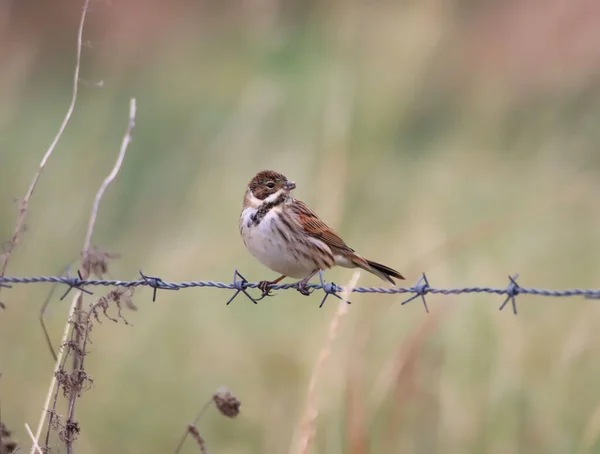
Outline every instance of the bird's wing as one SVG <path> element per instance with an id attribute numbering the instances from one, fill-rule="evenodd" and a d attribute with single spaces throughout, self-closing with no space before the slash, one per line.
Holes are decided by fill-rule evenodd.
<path id="1" fill-rule="evenodd" d="M 322 241 L 330 247 L 344 250 L 348 252 L 354 252 L 332 229 L 319 218 L 317 214 L 304 203 L 298 200 L 294 200 L 291 205 L 292 208 L 296 216 L 296 219 L 307 234 Z"/>

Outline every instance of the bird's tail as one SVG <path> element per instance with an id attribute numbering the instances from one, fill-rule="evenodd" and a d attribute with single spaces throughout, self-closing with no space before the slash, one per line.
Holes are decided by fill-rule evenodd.
<path id="1" fill-rule="evenodd" d="M 399 272 L 389 267 L 379 263 L 364 259 L 362 260 L 354 260 L 355 265 L 377 276 L 383 280 L 391 283 L 395 285 L 395 281 L 391 278 L 393 277 L 401 280 L 405 279 Z"/>

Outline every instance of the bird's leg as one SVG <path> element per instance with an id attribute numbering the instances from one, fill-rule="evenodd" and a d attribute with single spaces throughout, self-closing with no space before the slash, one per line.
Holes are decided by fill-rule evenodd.
<path id="1" fill-rule="evenodd" d="M 259 282 L 258 288 L 262 291 L 261 299 L 267 296 L 271 296 L 270 293 L 271 289 L 268 287 L 276 284 L 286 277 L 285 275 L 281 275 L 280 277 L 274 280 L 270 281 L 264 280 Z"/>
<path id="2" fill-rule="evenodd" d="M 296 287 L 299 292 L 307 297 L 310 293 L 310 289 L 306 286 L 310 280 L 319 270 L 320 269 L 315 269 L 317 270 L 314 270 L 308 275 L 296 284 Z"/>

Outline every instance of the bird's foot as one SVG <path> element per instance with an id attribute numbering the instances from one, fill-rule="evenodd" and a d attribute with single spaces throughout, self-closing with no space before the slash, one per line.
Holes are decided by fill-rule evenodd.
<path id="1" fill-rule="evenodd" d="M 297 282 L 295 286 L 298 291 L 303 295 L 307 296 L 311 294 L 314 289 L 315 288 L 310 288 L 309 289 L 308 284 L 310 280 L 319 270 L 317 268 L 304 278 L 298 282 Z"/>
<path id="2" fill-rule="evenodd" d="M 303 295 L 307 296 L 311 294 L 314 289 L 308 287 L 308 283 L 310 279 L 310 277 L 307 279 L 303 279 L 296 284 L 296 289 Z"/>
<path id="3" fill-rule="evenodd" d="M 268 296 L 274 296 L 274 293 L 272 293 L 272 289 L 269 287 L 276 284 L 282 279 L 278 279 L 276 280 L 271 281 L 265 280 L 261 281 L 258 283 L 258 287 L 261 291 L 262 292 L 261 297 L 257 300 L 260 300 Z"/>

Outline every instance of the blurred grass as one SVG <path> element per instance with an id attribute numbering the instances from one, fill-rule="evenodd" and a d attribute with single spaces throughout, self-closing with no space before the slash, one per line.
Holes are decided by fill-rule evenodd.
<path id="1" fill-rule="evenodd" d="M 83 85 L 74 117 L 48 165 L 30 207 L 27 233 L 11 259 L 8 275 L 53 274 L 79 254 L 93 196 L 114 161 L 126 122 L 128 97 L 138 98 L 137 127 L 121 173 L 102 201 L 93 243 L 123 256 L 109 270 L 114 278 L 135 278 L 138 268 L 171 280 L 208 279 L 228 281 L 237 266 L 248 279 L 259 280 L 272 275 L 247 254 L 239 237 L 237 223 L 244 187 L 257 169 L 276 168 L 298 183 L 297 197 L 312 205 L 357 251 L 400 270 L 411 284 L 425 270 L 434 285 L 506 285 L 506 274 L 520 272 L 523 285 L 550 287 L 593 287 L 597 283 L 600 231 L 597 130 L 600 108 L 595 69 L 580 59 L 564 74 L 561 55 L 537 74 L 526 73 L 519 79 L 518 67 L 489 76 L 478 57 L 462 51 L 466 37 L 487 8 L 450 10 L 437 1 L 405 4 L 316 3 L 303 10 L 275 2 L 239 12 L 233 6 L 209 14 L 216 26 L 195 9 L 157 7 L 137 16 L 140 10 L 100 3 L 90 20 L 92 47 L 83 51 L 84 80 L 105 80 L 103 89 Z M 596 384 L 599 337 L 595 328 L 600 309 L 593 301 L 521 298 L 519 318 L 496 310 L 502 300 L 489 295 L 429 298 L 434 315 L 426 315 L 418 303 L 400 307 L 401 298 L 355 294 L 321 385 L 318 429 L 313 452 L 598 452 L 600 387 Z M 79 452 L 170 452 L 192 416 L 218 386 L 226 383 L 242 401 L 242 414 L 232 422 L 211 411 L 199 427 L 213 453 L 287 452 L 303 409 L 308 380 L 335 304 L 317 310 L 318 300 L 284 292 L 255 306 L 241 299 L 226 308 L 227 292 L 209 289 L 160 293 L 156 304 L 145 289 L 134 295 L 140 312 L 126 315 L 134 327 L 106 323 L 95 327 L 87 363 L 95 385 L 81 397 L 76 411 L 83 430 L 76 446 Z M 22 196 L 68 105 L 75 24 L 66 20 L 61 38 L 47 41 L 51 23 L 33 38 L 8 40 L 0 69 L 0 238 L 10 238 L 16 215 L 13 198 Z M 1 291 L 8 308 L 0 314 L 0 395 L 3 421 L 26 443 L 23 423 L 36 424 L 53 366 L 36 319 L 47 288 L 40 285 Z M 66 315 L 67 304 L 54 301 L 49 314 L 50 331 L 57 340 Z M 362 448 L 348 421 L 357 420 L 367 435 Z M 331 270 L 326 278 L 345 283 L 348 270 Z M 29 28 L 20 29 L 9 29 L 7 36 L 22 37 Z M 361 285 L 380 285 L 376 278 L 363 276 Z M 548 70 L 557 72 L 551 86 L 543 76 Z M 485 33 L 477 44 L 485 48 Z"/>

